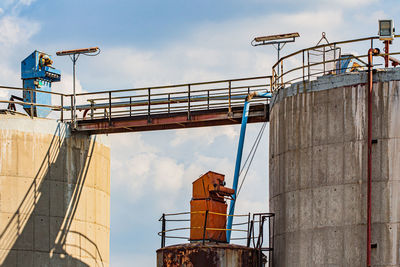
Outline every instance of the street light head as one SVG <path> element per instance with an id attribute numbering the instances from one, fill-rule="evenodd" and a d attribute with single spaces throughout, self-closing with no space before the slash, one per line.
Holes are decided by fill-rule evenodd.
<path id="1" fill-rule="evenodd" d="M 255 47 L 255 46 L 268 45 L 272 45 L 276 48 L 278 61 L 280 60 L 280 52 L 283 47 L 288 43 L 295 42 L 295 39 L 300 36 L 298 32 L 293 32 L 295 33 L 290 33 L 273 35 L 257 37 L 252 40 L 251 45 Z M 278 70 L 278 75 L 279 73 L 279 68 Z"/>
<path id="2" fill-rule="evenodd" d="M 299 33 L 296 32 L 294 33 L 281 34 L 275 35 L 263 36 L 254 38 L 254 40 L 252 41 L 259 43 L 270 41 L 282 40 L 291 38 L 295 39 L 294 38 L 300 37 Z"/>
<path id="3" fill-rule="evenodd" d="M 61 56 L 81 54 L 90 54 L 95 53 L 99 51 L 99 48 L 97 47 L 92 47 L 88 48 L 78 49 L 71 50 L 67 50 L 55 52 L 57 56 Z"/>

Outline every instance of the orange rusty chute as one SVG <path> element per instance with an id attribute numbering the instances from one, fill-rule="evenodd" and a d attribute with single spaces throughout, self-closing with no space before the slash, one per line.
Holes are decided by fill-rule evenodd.
<path id="1" fill-rule="evenodd" d="M 190 241 L 200 241 L 204 240 L 216 242 L 226 242 L 226 230 L 214 230 L 217 229 L 225 229 L 226 223 L 227 205 L 225 201 L 225 197 L 230 197 L 234 192 L 234 190 L 229 188 L 224 187 L 225 183 L 224 179 L 224 175 L 210 171 L 209 171 L 193 182 L 193 195 L 190 203 L 191 207 L 191 222 Z M 207 213 L 207 221 L 206 218 L 206 211 Z"/>

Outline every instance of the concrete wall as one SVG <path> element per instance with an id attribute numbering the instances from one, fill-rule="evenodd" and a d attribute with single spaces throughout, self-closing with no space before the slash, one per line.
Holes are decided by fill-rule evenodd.
<path id="1" fill-rule="evenodd" d="M 67 125 L 48 119 L 31 119 L 25 116 L 1 114 L 0 119 L 0 266 L 109 266 L 110 196 L 110 153 L 106 138 L 97 136 L 89 137 L 84 135 L 72 134 Z"/>
<path id="2" fill-rule="evenodd" d="M 367 142 L 367 90 L 365 83 L 368 77 L 364 72 L 334 76 L 326 76 L 310 83 L 293 84 L 290 88 L 282 90 L 274 97 L 270 119 L 270 207 L 276 215 L 274 266 L 366 266 L 366 240 Z M 395 70 L 379 71 L 374 77 L 373 102 L 373 139 L 377 140 L 372 149 L 373 160 L 372 167 L 372 243 L 377 243 L 377 248 L 372 249 L 372 266 L 400 266 L 400 94 L 400 71 Z"/>

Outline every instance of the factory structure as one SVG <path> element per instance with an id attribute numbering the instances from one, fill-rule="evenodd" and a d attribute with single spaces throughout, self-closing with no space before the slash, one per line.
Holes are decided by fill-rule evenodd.
<path id="1" fill-rule="evenodd" d="M 110 148 L 106 134 L 241 124 L 232 186 L 225 183 L 225 175 L 208 170 L 196 177 L 187 177 L 193 184 L 192 199 L 187 200 L 191 210 L 173 214 L 167 212 L 160 217 L 160 247 L 157 251 L 157 266 L 273 266 L 400 266 L 400 71 L 396 57 L 400 52 L 390 50 L 390 44 L 396 41 L 392 20 L 380 20 L 378 36 L 329 43 L 325 34 L 317 45 L 280 57 L 282 46 L 301 36 L 297 33 L 259 37 L 253 40 L 254 46 L 272 44 L 277 46 L 278 58 L 270 76 L 264 76 L 120 90 L 79 93 L 63 94 L 51 90 L 52 83 L 62 80 L 62 73 L 53 66 L 54 57 L 36 50 L 21 62 L 22 88 L 0 86 L 7 98 L 0 98 L 0 266 L 109 266 L 110 220 Z M 269 123 L 269 187 L 270 209 L 253 214 L 235 214 L 235 202 L 240 201 L 239 192 L 246 172 L 242 153 L 247 123 Z M 79 56 L 99 52 L 97 47 L 62 51 L 56 55 L 70 55 L 75 68 Z"/>

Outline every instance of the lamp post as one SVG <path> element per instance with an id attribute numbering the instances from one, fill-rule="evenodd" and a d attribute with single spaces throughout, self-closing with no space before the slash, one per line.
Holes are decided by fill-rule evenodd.
<path id="1" fill-rule="evenodd" d="M 72 114 L 72 122 L 73 128 L 76 128 L 76 63 L 80 55 L 95 56 L 99 54 L 101 50 L 97 47 L 92 47 L 88 48 L 60 51 L 56 52 L 57 57 L 58 56 L 69 56 L 73 63 L 73 99 L 71 104 Z"/>
<path id="2" fill-rule="evenodd" d="M 272 45 L 276 48 L 277 52 L 277 59 L 279 62 L 280 58 L 280 52 L 287 43 L 294 42 L 297 37 L 300 37 L 299 33 L 295 32 L 296 33 L 292 33 L 273 35 L 257 37 L 252 40 L 251 45 L 255 47 L 255 46 L 268 45 Z M 279 74 L 279 67 L 278 69 L 278 76 Z"/>

